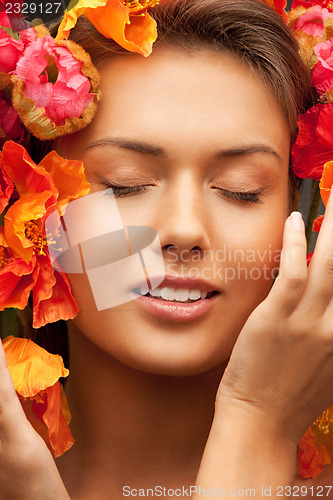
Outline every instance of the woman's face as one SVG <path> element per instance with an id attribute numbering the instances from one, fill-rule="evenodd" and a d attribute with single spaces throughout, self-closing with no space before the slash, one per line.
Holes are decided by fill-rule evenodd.
<path id="1" fill-rule="evenodd" d="M 174 303 L 158 298 L 138 299 L 99 312 L 96 307 L 85 274 L 69 274 L 73 293 L 81 310 L 72 323 L 90 340 L 112 356 L 131 367 L 153 373 L 175 375 L 198 374 L 217 366 L 228 358 L 239 333 L 250 313 L 268 294 L 278 266 L 284 222 L 288 214 L 288 174 L 290 143 L 288 127 L 274 96 L 249 68 L 230 55 L 205 51 L 189 54 L 158 47 L 149 58 L 133 55 L 116 57 L 104 62 L 100 69 L 102 98 L 94 122 L 81 132 L 58 141 L 56 149 L 64 157 L 83 161 L 92 193 L 117 185 L 129 189 L 113 189 L 124 226 L 147 226 L 157 230 L 164 260 L 165 273 L 169 278 L 165 298 L 181 299 Z M 204 292 L 217 292 L 197 301 L 188 303 L 188 290 Z M 176 281 L 176 277 L 190 278 L 194 281 Z M 101 220 L 106 220 L 108 213 L 100 213 Z M 86 224 L 79 217 L 76 224 Z"/>

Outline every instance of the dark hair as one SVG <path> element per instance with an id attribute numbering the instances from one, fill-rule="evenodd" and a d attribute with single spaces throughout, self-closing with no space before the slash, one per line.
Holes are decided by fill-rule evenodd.
<path id="1" fill-rule="evenodd" d="M 297 42 L 279 14 L 260 0 L 169 0 L 150 10 L 151 16 L 157 21 L 158 37 L 154 47 L 164 44 L 170 46 L 175 50 L 193 53 L 205 49 L 230 52 L 248 64 L 273 92 L 282 109 L 289 127 L 292 142 L 296 139 L 298 114 L 305 111 L 311 104 L 311 94 L 310 75 L 299 57 Z M 98 66 L 100 62 L 114 53 L 132 57 L 130 53 L 111 40 L 105 38 L 83 16 L 78 19 L 76 27 L 71 31 L 70 39 L 80 44 L 90 55 L 94 64 Z M 56 339 L 64 329 L 64 323 L 49 324 L 32 335 L 37 342 L 51 343 L 53 350 L 65 354 L 49 340 L 53 335 Z M 291 203 L 294 203 L 298 185 L 297 178 L 290 169 L 290 181 Z"/>

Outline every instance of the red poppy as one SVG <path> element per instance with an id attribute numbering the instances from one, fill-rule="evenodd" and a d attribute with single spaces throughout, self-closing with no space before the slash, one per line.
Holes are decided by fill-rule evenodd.
<path id="1" fill-rule="evenodd" d="M 322 215 L 316 218 L 313 223 L 312 230 L 316 232 L 319 232 L 324 219 L 324 216 Z"/>
<path id="2" fill-rule="evenodd" d="M 12 182 L 4 170 L 2 166 L 2 158 L 0 154 L 0 214 L 2 213 L 8 204 L 10 198 L 14 190 L 14 186 Z"/>
<path id="3" fill-rule="evenodd" d="M 286 14 L 285 10 L 287 5 L 287 1 L 285 0 L 264 0 L 264 2 L 271 6 L 271 7 L 285 19 L 286 19 Z"/>
<path id="4" fill-rule="evenodd" d="M 7 263 L 0 271 L 0 311 L 10 306 L 22 309 L 26 306 L 30 292 L 33 288 L 33 327 L 37 328 L 55 320 L 73 318 L 78 313 L 78 308 L 72 295 L 69 282 L 65 274 L 54 270 L 48 252 L 48 241 L 53 237 L 45 234 L 45 221 L 49 214 L 65 205 L 71 200 L 89 193 L 89 185 L 86 181 L 82 162 L 62 159 L 55 151 L 50 152 L 37 166 L 23 147 L 11 141 L 6 141 L 2 153 L 3 169 L 13 182 L 20 197 L 5 213 L 4 236 L 10 257 Z"/>
<path id="5" fill-rule="evenodd" d="M 295 143 L 292 149 L 293 169 L 296 175 L 302 178 L 310 178 L 320 180 L 323 171 L 323 167 L 326 162 L 333 159 L 333 102 L 329 104 L 318 104 L 309 109 L 305 114 L 299 116 L 298 123 L 299 132 Z"/>

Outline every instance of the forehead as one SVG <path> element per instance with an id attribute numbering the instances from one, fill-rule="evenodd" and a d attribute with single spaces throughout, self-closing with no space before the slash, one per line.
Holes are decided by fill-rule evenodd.
<path id="1" fill-rule="evenodd" d="M 138 55 L 116 56 L 104 60 L 100 67 L 101 79 L 101 99 L 97 113 L 92 123 L 76 136 L 75 142 L 68 135 L 65 141 L 70 149 L 75 148 L 79 152 L 90 142 L 96 141 L 107 136 L 128 137 L 163 146 L 176 158 L 185 151 L 192 151 L 194 156 L 209 154 L 211 150 L 222 147 L 233 147 L 248 143 L 263 143 L 273 146 L 288 162 L 289 156 L 289 130 L 282 111 L 273 93 L 249 67 L 230 54 L 205 50 L 189 53 L 159 47 L 147 58 Z"/>

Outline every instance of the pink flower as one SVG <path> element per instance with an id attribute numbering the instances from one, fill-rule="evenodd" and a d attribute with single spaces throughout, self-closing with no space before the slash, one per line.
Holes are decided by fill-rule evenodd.
<path id="1" fill-rule="evenodd" d="M 313 69 L 312 76 L 312 84 L 320 94 L 322 94 L 329 90 L 333 89 L 333 41 L 330 41 L 318 43 L 314 49 L 314 51 L 318 59 L 318 61 Z"/>
<path id="2" fill-rule="evenodd" d="M 291 9 L 294 9 L 300 6 L 307 8 L 318 5 L 323 8 L 327 8 L 331 13 L 332 11 L 332 0 L 293 0 L 292 4 Z"/>
<path id="3" fill-rule="evenodd" d="M 91 85 L 90 79 L 83 75 L 81 70 L 83 62 L 75 58 L 67 47 L 62 46 L 48 35 L 43 38 L 39 38 L 30 44 L 26 49 L 23 56 L 18 62 L 14 72 L 20 80 L 24 81 L 24 97 L 34 101 L 35 108 L 44 108 L 47 116 L 57 125 L 61 125 L 69 117 L 80 117 L 88 104 L 94 101 L 95 95 L 90 93 Z"/>
<path id="4" fill-rule="evenodd" d="M 314 5 L 310 7 L 311 3 L 309 2 L 307 5 L 307 10 L 302 14 L 298 18 L 292 28 L 296 30 L 301 30 L 311 36 L 321 38 L 323 33 L 325 20 L 329 17 L 333 19 L 333 14 L 329 12 L 329 10 L 318 5 Z"/>

